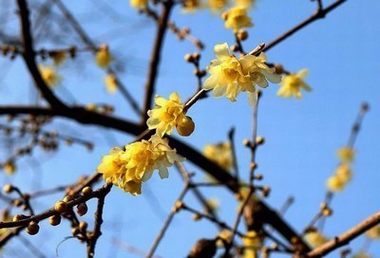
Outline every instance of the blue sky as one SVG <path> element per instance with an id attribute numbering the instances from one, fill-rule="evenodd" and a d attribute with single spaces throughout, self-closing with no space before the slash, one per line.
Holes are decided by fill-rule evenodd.
<path id="1" fill-rule="evenodd" d="M 366 100 L 370 105 L 370 111 L 366 117 L 357 144 L 357 155 L 354 165 L 354 179 L 343 193 L 338 194 L 333 202 L 334 216 L 328 220 L 325 229 L 328 236 L 342 232 L 378 210 L 379 184 L 380 180 L 378 155 L 380 147 L 379 70 L 380 26 L 377 26 L 380 3 L 376 1 L 348 1 L 323 19 L 312 24 L 267 53 L 269 61 L 283 64 L 291 72 L 307 67 L 311 71 L 307 81 L 314 91 L 304 94 L 303 100 L 283 99 L 276 96 L 277 84 L 265 89 L 259 112 L 259 135 L 266 137 L 266 144 L 258 149 L 259 172 L 264 175 L 264 183 L 271 186 L 272 192 L 267 201 L 274 207 L 279 207 L 290 196 L 295 196 L 295 202 L 286 215 L 291 225 L 300 231 L 309 222 L 318 209 L 325 192 L 325 181 L 337 165 L 336 150 L 345 143 L 361 102 Z M 137 257 L 115 246 L 113 239 L 146 251 L 161 227 L 162 221 L 182 187 L 176 171 L 172 170 L 169 180 L 161 181 L 156 174 L 145 186 L 145 195 L 134 197 L 114 188 L 106 203 L 104 234 L 97 247 L 98 257 Z M 126 71 L 120 75 L 130 91 L 138 98 L 142 96 L 144 81 L 154 28 L 153 23 L 129 7 L 128 1 L 112 1 L 96 6 L 93 1 L 73 2 L 65 1 L 98 43 L 106 42 L 125 64 Z M 58 153 L 50 154 L 37 151 L 34 156 L 41 164 L 36 169 L 32 159 L 25 158 L 19 162 L 19 171 L 14 178 L 2 176 L 4 182 L 13 182 L 31 191 L 36 188 L 35 181 L 45 187 L 73 182 L 79 175 L 92 173 L 105 153 L 113 146 L 125 144 L 132 140 L 130 136 L 90 126 L 77 126 L 73 123 L 58 118 L 49 128 L 58 128 L 66 134 L 75 134 L 95 143 L 94 152 L 87 152 L 81 147 L 62 147 Z M 245 96 L 240 96 L 235 104 L 223 99 L 209 98 L 198 103 L 189 112 L 196 124 L 196 131 L 186 141 L 200 149 L 205 145 L 225 140 L 232 125 L 236 127 L 237 154 L 241 173 L 247 177 L 249 154 L 240 143 L 251 134 L 252 111 Z M 120 95 L 106 95 L 102 81 L 104 72 L 97 68 L 90 54 L 82 54 L 79 64 L 68 60 L 60 72 L 64 78 L 56 93 L 69 103 L 105 102 L 115 104 L 116 115 L 136 119 Z M 250 38 L 244 43 L 245 49 L 253 49 L 258 43 L 270 41 L 315 11 L 315 3 L 305 0 L 260 0 L 250 14 L 256 26 L 249 30 Z M 156 94 L 167 96 L 173 91 L 178 91 L 185 100 L 196 90 L 196 82 L 192 74 L 193 67 L 183 61 L 183 55 L 195 50 L 189 42 L 178 42 L 173 33 L 167 33 Z M 163 257 L 184 257 L 198 237 L 215 237 L 216 228 L 205 222 L 193 222 L 189 213 L 178 214 L 156 253 Z M 223 20 L 208 11 L 184 14 L 176 7 L 173 18 L 179 26 L 189 26 L 193 34 L 204 40 L 207 47 L 202 53 L 201 65 L 205 67 L 214 56 L 212 46 L 224 42 L 233 43 L 233 35 L 223 27 Z M 1 104 L 18 103 L 30 103 L 31 81 L 20 58 L 10 65 L 8 60 L 0 59 L 0 66 L 6 73 L 2 76 L 0 92 L 3 96 Z M 35 240 L 50 256 L 54 256 L 56 246 L 66 236 L 70 235 L 69 229 L 55 230 L 43 222 L 40 236 Z M 237 205 L 230 193 L 215 189 L 205 189 L 204 193 L 211 198 L 218 198 L 222 205 L 219 215 L 227 221 L 233 221 Z M 75 240 L 68 240 L 59 247 L 60 257 L 83 257 L 86 248 Z M 60 195 L 35 203 L 42 208 L 54 202 Z M 369 252 L 380 257 L 380 246 L 376 242 Z M 186 163 L 189 169 L 196 172 L 199 180 L 203 179 L 202 171 Z M 352 243 L 353 248 L 360 248 L 363 238 Z M 4 257 L 11 257 L 11 250 L 4 253 Z M 106 16 L 103 12 L 107 6 L 111 8 Z M 189 195 L 188 202 L 194 203 L 193 197 Z M 16 239 L 10 249 L 18 245 Z M 91 211 L 87 218 L 92 219 Z"/>

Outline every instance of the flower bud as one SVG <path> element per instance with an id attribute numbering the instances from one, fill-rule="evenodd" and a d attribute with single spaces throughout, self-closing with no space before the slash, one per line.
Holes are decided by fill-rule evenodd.
<path id="1" fill-rule="evenodd" d="M 194 131 L 195 125 L 192 119 L 188 116 L 183 116 L 185 117 L 181 118 L 179 122 L 177 123 L 176 128 L 178 132 L 181 136 L 189 136 Z"/>
<path id="2" fill-rule="evenodd" d="M 26 232 L 31 235 L 34 235 L 38 233 L 39 231 L 39 226 L 37 222 L 33 221 L 31 221 L 28 225 L 26 229 Z"/>
<path id="3" fill-rule="evenodd" d="M 60 212 L 58 213 L 62 213 L 66 211 L 68 207 L 67 208 L 67 203 L 64 201 L 60 201 L 56 202 L 54 207 L 55 211 Z"/>
<path id="4" fill-rule="evenodd" d="M 49 222 L 52 226 L 56 226 L 60 224 L 61 222 L 61 216 L 59 215 L 54 215 L 50 217 L 49 218 Z"/>
<path id="5" fill-rule="evenodd" d="M 76 208 L 77 210 L 78 215 L 82 216 L 86 214 L 88 210 L 88 208 L 86 204 L 87 203 L 81 203 L 79 204 L 78 204 Z"/>

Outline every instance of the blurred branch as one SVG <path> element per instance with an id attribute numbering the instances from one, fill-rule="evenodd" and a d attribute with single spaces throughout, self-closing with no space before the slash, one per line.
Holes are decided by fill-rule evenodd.
<path id="1" fill-rule="evenodd" d="M 335 237 L 331 240 L 314 249 L 307 254 L 307 257 L 320 257 L 324 256 L 338 248 L 347 244 L 354 239 L 364 233 L 371 228 L 379 224 L 380 222 L 380 212 L 377 212 L 355 226 L 340 235 Z"/>
<path id="2" fill-rule="evenodd" d="M 158 71 L 161 57 L 161 53 L 166 32 L 168 27 L 168 23 L 172 9 L 174 6 L 174 2 L 171 0 L 166 1 L 162 2 L 162 13 L 160 17 L 157 22 L 158 22 L 158 26 L 157 30 L 156 37 L 153 44 L 153 49 L 151 55 L 150 60 L 147 77 L 147 81 L 145 87 L 145 93 L 143 109 L 142 119 L 141 123 L 144 124 L 148 118 L 147 112 L 152 106 L 153 101 L 154 97 L 155 85 L 158 75 Z"/>
<path id="3" fill-rule="evenodd" d="M 17 0 L 19 11 L 21 27 L 22 39 L 24 47 L 23 57 L 31 75 L 33 78 L 36 86 L 40 91 L 43 96 L 50 105 L 54 108 L 63 110 L 68 107 L 56 97 L 46 84 L 41 75 L 36 64 L 35 59 L 35 53 L 33 43 L 33 38 L 30 31 L 31 27 L 29 17 L 29 11 L 28 6 L 25 0 Z"/>

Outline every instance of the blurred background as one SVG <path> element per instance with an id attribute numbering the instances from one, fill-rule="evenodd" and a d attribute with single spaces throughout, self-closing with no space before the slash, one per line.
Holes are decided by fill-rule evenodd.
<path id="1" fill-rule="evenodd" d="M 275 95 L 280 86 L 272 84 L 264 90 L 259 109 L 258 134 L 267 140 L 257 153 L 258 172 L 264 175 L 263 183 L 272 189 L 267 201 L 272 207 L 280 208 L 290 195 L 296 200 L 284 216 L 297 231 L 302 231 L 316 213 L 326 192 L 325 181 L 333 172 L 338 162 L 336 150 L 345 145 L 361 103 L 366 100 L 370 106 L 356 144 L 356 155 L 353 167 L 354 179 L 343 192 L 336 195 L 332 203 L 334 215 L 325 222 L 324 233 L 331 237 L 353 226 L 379 209 L 379 192 L 380 108 L 379 104 L 380 66 L 380 28 L 379 24 L 380 3 L 376 1 L 359 1 L 349 0 L 323 19 L 315 22 L 266 53 L 269 61 L 283 64 L 286 69 L 295 72 L 302 68 L 309 68 L 310 74 L 306 80 L 314 89 L 300 100 L 279 98 Z M 127 0 L 83 0 L 63 2 L 97 44 L 107 43 L 115 60 L 112 65 L 127 88 L 138 100 L 143 98 L 145 77 L 156 27 L 154 22 L 131 7 Z M 184 184 L 178 174 L 173 168 L 168 180 L 162 180 L 155 174 L 143 187 L 143 194 L 137 198 L 114 187 L 106 200 L 103 234 L 97 245 L 97 257 L 138 257 L 148 250 Z M 28 192 L 74 183 L 80 175 L 89 175 L 94 172 L 101 159 L 112 147 L 124 145 L 133 140 L 132 136 L 94 126 L 79 125 L 71 121 L 57 118 L 47 126 L 46 130 L 56 130 L 62 134 L 75 136 L 94 143 L 92 152 L 80 145 L 66 146 L 62 144 L 57 152 L 48 152 L 35 149 L 32 155 L 17 160 L 17 171 L 11 176 L 1 172 L 0 179 L 3 184 L 11 183 Z M 229 129 L 235 126 L 238 163 L 242 178 L 248 178 L 250 152 L 240 143 L 251 135 L 252 111 L 243 93 L 235 104 L 223 99 L 208 98 L 197 103 L 189 112 L 196 125 L 196 130 L 189 138 L 183 139 L 201 151 L 205 145 L 226 141 Z M 69 59 L 58 69 L 63 80 L 53 91 L 69 104 L 107 103 L 114 106 L 116 115 L 135 121 L 139 120 L 119 92 L 108 94 L 103 82 L 105 71 L 96 66 L 92 52 L 82 52 L 74 59 Z M 250 12 L 255 26 L 249 29 L 249 39 L 243 43 L 246 49 L 252 49 L 260 43 L 270 41 L 312 14 L 316 8 L 316 2 L 304 0 L 258 0 Z M 165 42 L 156 93 L 165 97 L 176 90 L 184 101 L 196 91 L 196 78 L 192 75 L 193 67 L 184 61 L 183 55 L 197 51 L 188 41 L 179 42 L 169 31 Z M 36 48 L 66 48 L 71 45 L 84 46 L 53 1 L 34 0 L 29 2 L 32 12 Z M 178 26 L 191 28 L 191 33 L 203 41 L 207 47 L 201 53 L 201 66 L 205 68 L 214 57 L 213 45 L 225 42 L 234 43 L 234 34 L 225 28 L 219 14 L 205 9 L 185 14 L 178 5 L 171 16 Z M 187 211 L 177 215 L 156 253 L 159 257 L 184 257 L 198 238 L 213 238 L 218 232 L 215 226 L 203 220 L 195 222 Z M 0 58 L 0 83 L 1 105 L 39 103 L 39 96 L 20 57 L 12 61 L 7 58 Z M 85 257 L 85 246 L 74 239 L 65 239 L 72 234 L 69 227 L 53 228 L 44 221 L 39 234 L 31 237 L 24 235 L 48 257 Z M 0 44 L 18 41 L 19 25 L 15 1 L 0 0 Z M 217 199 L 219 204 L 218 213 L 223 220 L 233 223 L 238 205 L 234 197 L 226 189 L 206 188 L 202 192 L 210 199 Z M 0 257 L 34 257 L 20 241 L 14 239 L 1 252 Z M 27 140 L 19 136 L 9 137 L 2 134 L 0 153 L 4 161 L 15 147 Z M 63 195 L 57 194 L 32 202 L 38 211 L 49 207 Z M 185 161 L 186 168 L 196 173 L 195 181 L 205 181 L 205 172 Z M 368 252 L 376 257 L 380 257 L 380 245 L 375 241 Z M 359 238 L 350 245 L 354 251 L 361 248 L 365 239 Z M 201 209 L 190 193 L 185 201 Z M 92 222 L 94 206 L 85 217 Z M 50 64 L 51 60 L 40 60 L 42 64 Z M 7 123 L 3 116 L 1 124 Z M 328 257 L 337 257 L 337 252 Z M 326 5 L 334 1 L 324 1 Z"/>

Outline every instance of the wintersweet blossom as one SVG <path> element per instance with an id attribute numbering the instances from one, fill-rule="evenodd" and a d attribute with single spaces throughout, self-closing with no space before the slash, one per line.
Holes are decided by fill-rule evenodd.
<path id="1" fill-rule="evenodd" d="M 109 51 L 109 47 L 107 45 L 103 44 L 99 47 L 99 48 L 96 54 L 96 62 L 99 67 L 103 68 L 107 68 L 110 64 L 112 61 L 112 57 Z"/>
<path id="2" fill-rule="evenodd" d="M 245 237 L 242 238 L 244 247 L 243 256 L 241 257 L 246 258 L 256 258 L 257 256 L 257 252 L 262 246 L 262 240 L 258 234 L 255 231 L 251 230 L 247 232 Z"/>
<path id="3" fill-rule="evenodd" d="M 172 130 L 176 127 L 178 132 L 183 136 L 187 136 L 191 134 L 194 129 L 194 124 L 191 119 L 191 118 L 186 116 L 184 110 L 184 105 L 181 100 L 178 94 L 175 92 L 170 95 L 168 99 L 158 96 L 155 99 L 155 106 L 153 109 L 148 111 L 148 117 L 147 124 L 149 129 L 156 129 L 156 133 L 162 138 L 165 134 L 171 134 Z"/>
<path id="4" fill-rule="evenodd" d="M 142 9 L 146 9 L 148 2 L 148 0 L 130 0 L 130 5 L 134 8 L 141 10 Z"/>
<path id="5" fill-rule="evenodd" d="M 241 29 L 251 27 L 253 26 L 251 19 L 248 15 L 248 10 L 246 7 L 242 6 L 239 6 L 231 8 L 222 14 L 222 17 L 225 21 L 225 26 L 227 29 L 231 29 L 235 32 L 236 32 Z"/>
<path id="6" fill-rule="evenodd" d="M 347 183 L 347 182 L 340 177 L 336 175 L 332 175 L 327 179 L 326 184 L 327 189 L 332 192 L 339 192 L 343 191 Z"/>
<path id="7" fill-rule="evenodd" d="M 257 95 L 256 86 L 264 87 L 268 87 L 268 81 L 275 83 L 282 81 L 280 75 L 274 73 L 276 72 L 266 64 L 266 56 L 262 53 L 258 56 L 248 55 L 238 58 L 231 54 L 227 43 L 223 44 L 219 44 L 214 47 L 214 51 L 217 58 L 211 61 L 208 71 L 211 75 L 205 80 L 203 88 L 207 90 L 212 90 L 214 96 L 218 97 L 221 96 L 225 96 L 232 101 L 236 101 L 237 95 L 241 92 L 247 92 L 251 103 L 253 104 Z"/>
<path id="8" fill-rule="evenodd" d="M 287 98 L 295 96 L 298 100 L 302 97 L 301 90 L 302 89 L 306 91 L 311 91 L 311 88 L 304 80 L 308 73 L 308 69 L 303 69 L 298 72 L 298 73 L 286 75 L 283 78 L 281 84 L 281 88 L 278 90 L 277 95 L 283 97 Z"/>
<path id="9" fill-rule="evenodd" d="M 48 87 L 52 88 L 58 84 L 61 80 L 61 78 L 53 67 L 39 65 L 39 69 L 41 76 L 47 85 Z"/>
<path id="10" fill-rule="evenodd" d="M 13 162 L 15 161 L 9 160 L 3 164 L 3 169 L 7 175 L 12 175 L 16 172 L 17 168 L 15 163 Z"/>
<path id="11" fill-rule="evenodd" d="M 168 178 L 168 169 L 174 162 L 182 160 L 181 157 L 176 154 L 176 150 L 171 148 L 168 144 L 167 140 L 154 135 L 148 140 L 143 140 L 126 145 L 124 150 L 117 148 L 112 149 L 110 153 L 102 158 L 101 164 L 97 168 L 98 173 L 103 174 L 103 178 L 108 182 L 112 183 L 125 191 L 135 195 L 141 194 L 141 189 L 142 183 L 148 180 L 152 175 L 154 170 L 158 170 L 161 178 Z"/>
<path id="12" fill-rule="evenodd" d="M 354 160 L 355 152 L 353 148 L 349 147 L 342 147 L 337 151 L 337 155 L 341 163 L 350 163 Z"/>
<path id="13" fill-rule="evenodd" d="M 223 9 L 224 9 L 228 2 L 226 1 L 228 0 L 208 0 L 208 6 L 212 11 L 217 12 L 222 10 Z"/>
<path id="14" fill-rule="evenodd" d="M 379 240 L 380 238 L 380 225 L 376 225 L 378 226 L 373 227 L 366 232 L 366 236 L 371 239 L 375 239 Z"/>
<path id="15" fill-rule="evenodd" d="M 255 5 L 256 1 L 257 0 L 235 0 L 235 4 L 238 6 L 243 6 L 241 7 L 249 8 Z"/>
<path id="16" fill-rule="evenodd" d="M 323 244 L 328 241 L 328 238 L 327 238 L 320 232 L 316 230 L 312 230 L 312 231 L 307 232 L 304 237 L 307 242 L 314 248 L 315 248 Z"/>
<path id="17" fill-rule="evenodd" d="M 107 92 L 111 93 L 112 94 L 116 92 L 118 88 L 117 80 L 114 74 L 107 74 L 104 79 L 104 81 L 106 88 Z"/>
<path id="18" fill-rule="evenodd" d="M 183 3 L 183 11 L 186 13 L 190 13 L 195 11 L 200 8 L 200 1 L 198 0 L 184 0 Z"/>
<path id="19" fill-rule="evenodd" d="M 203 154 L 209 159 L 213 161 L 217 164 L 222 168 L 228 171 L 230 171 L 233 165 L 233 157 L 230 143 L 228 142 L 222 142 L 224 143 L 206 145 L 203 150 Z"/>

